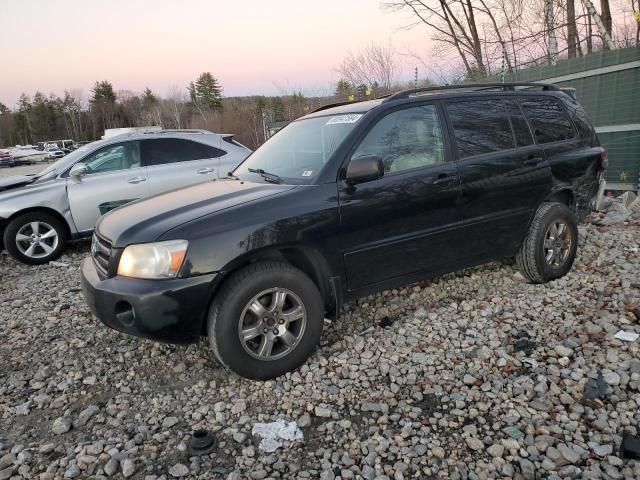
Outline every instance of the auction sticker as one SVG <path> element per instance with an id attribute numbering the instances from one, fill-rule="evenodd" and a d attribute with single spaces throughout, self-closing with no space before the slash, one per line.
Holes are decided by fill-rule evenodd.
<path id="1" fill-rule="evenodd" d="M 346 114 L 344 115 L 334 116 L 326 122 L 326 125 L 335 124 L 348 124 L 357 122 L 361 118 L 363 114 Z"/>

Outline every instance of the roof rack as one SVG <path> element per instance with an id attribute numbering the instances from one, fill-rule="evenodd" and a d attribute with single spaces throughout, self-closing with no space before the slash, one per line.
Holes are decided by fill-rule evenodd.
<path id="1" fill-rule="evenodd" d="M 432 87 L 428 87 L 406 90 L 394 94 L 386 98 L 384 102 L 407 98 L 413 96 L 435 92 L 453 90 L 486 91 L 488 90 L 515 91 L 517 87 L 530 88 L 537 87 L 544 91 L 561 91 L 561 89 L 553 84 L 549 84 L 533 82 L 515 82 L 513 83 L 477 83 L 450 85 Z"/>
<path id="2" fill-rule="evenodd" d="M 214 132 L 204 129 L 165 129 L 157 131 L 146 131 L 142 133 L 149 134 L 157 134 L 174 133 L 197 134 L 211 134 Z"/>

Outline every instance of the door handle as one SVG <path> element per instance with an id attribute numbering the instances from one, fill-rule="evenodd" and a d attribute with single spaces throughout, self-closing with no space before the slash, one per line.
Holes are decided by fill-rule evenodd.
<path id="1" fill-rule="evenodd" d="M 147 180 L 147 178 L 145 177 L 133 177 L 128 180 L 128 183 L 133 184 L 135 184 L 143 182 Z"/>
<path id="2" fill-rule="evenodd" d="M 524 164 L 530 166 L 535 166 L 543 162 L 543 159 L 537 156 L 531 155 L 529 155 L 525 161 L 524 159 Z"/>
<path id="3" fill-rule="evenodd" d="M 198 170 L 197 171 L 198 174 L 206 174 L 211 173 L 214 171 L 213 169 L 208 167 L 205 167 Z"/>
<path id="4" fill-rule="evenodd" d="M 432 181 L 432 184 L 440 186 L 449 186 L 454 183 L 458 180 L 458 176 L 456 175 L 450 175 L 442 174 Z"/>

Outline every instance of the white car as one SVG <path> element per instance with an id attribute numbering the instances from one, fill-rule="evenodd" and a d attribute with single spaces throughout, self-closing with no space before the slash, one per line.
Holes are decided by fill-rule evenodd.
<path id="1" fill-rule="evenodd" d="M 163 130 L 149 133 L 134 133 L 115 136 L 83 146 L 60 159 L 35 175 L 0 178 L 0 230 L 8 253 L 19 261 L 29 264 L 44 264 L 62 254 L 67 240 L 91 236 L 96 220 L 109 210 L 133 201 L 172 190 L 225 177 L 252 152 L 228 134 L 219 135 L 205 130 Z"/>
<path id="2" fill-rule="evenodd" d="M 59 150 L 48 150 L 47 152 L 46 159 L 56 159 L 61 158 L 65 156 L 65 153 L 61 150 L 57 149 Z"/>

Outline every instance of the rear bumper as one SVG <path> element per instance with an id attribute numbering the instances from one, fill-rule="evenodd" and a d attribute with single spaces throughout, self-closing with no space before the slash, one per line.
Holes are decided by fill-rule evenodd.
<path id="1" fill-rule="evenodd" d="M 209 303 L 218 275 L 212 274 L 182 279 L 156 280 L 135 279 L 119 276 L 101 280 L 91 258 L 86 258 L 82 265 L 81 274 L 83 295 L 93 314 L 106 325 L 124 333 L 166 343 L 184 344 L 197 342 L 201 336 L 202 326 L 207 314 Z"/>

